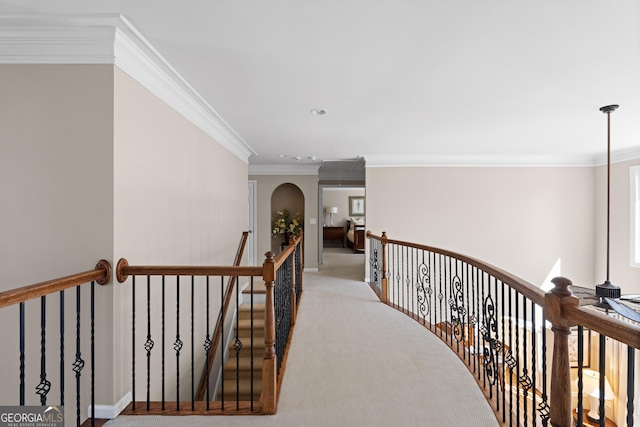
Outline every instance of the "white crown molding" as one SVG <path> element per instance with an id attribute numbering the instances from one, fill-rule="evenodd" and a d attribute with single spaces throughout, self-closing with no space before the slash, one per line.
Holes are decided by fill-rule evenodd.
<path id="1" fill-rule="evenodd" d="M 91 15 L 0 15 L 0 64 L 113 64 L 125 72 L 246 163 L 251 155 L 256 154 L 248 145 L 153 47 L 144 37 L 124 16 L 117 14 L 95 14 Z"/>
<path id="2" fill-rule="evenodd" d="M 248 174 L 251 175 L 313 175 L 317 177 L 320 164 L 311 164 L 301 165 L 297 164 L 291 165 L 256 164 L 249 164 L 248 169 Z"/>
<path id="3" fill-rule="evenodd" d="M 632 147 L 632 148 L 621 150 L 611 152 L 611 162 L 616 163 L 640 159 L 640 147 Z M 594 165 L 597 166 L 606 165 L 607 161 L 607 157 L 606 152 L 605 154 L 601 154 L 594 157 Z"/>
<path id="4" fill-rule="evenodd" d="M 373 155 L 365 155 L 366 164 L 366 168 L 397 167 L 508 167 L 581 167 L 594 165 L 594 157 L 589 155 L 579 156 L 475 156 L 449 155 L 425 156 L 395 156 Z"/>

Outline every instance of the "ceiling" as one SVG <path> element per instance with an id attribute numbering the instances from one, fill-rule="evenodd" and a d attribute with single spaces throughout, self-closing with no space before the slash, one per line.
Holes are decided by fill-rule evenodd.
<path id="1" fill-rule="evenodd" d="M 612 117 L 612 149 L 616 152 L 640 148 L 640 3 L 636 0 L 449 1 L 419 0 L 327 0 L 323 1 L 285 0 L 274 1 L 170 0 L 0 0 L 0 14 L 58 13 L 122 13 L 257 154 L 248 159 L 251 165 L 319 164 L 325 160 L 379 159 L 453 159 L 527 158 L 545 159 L 601 156 L 606 149 L 606 118 L 597 109 L 608 104 L 621 104 Z M 316 107 L 327 111 L 323 116 L 310 113 Z"/>

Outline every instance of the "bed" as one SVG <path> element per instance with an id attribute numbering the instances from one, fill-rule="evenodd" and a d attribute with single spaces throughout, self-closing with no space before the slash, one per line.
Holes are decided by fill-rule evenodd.
<path id="1" fill-rule="evenodd" d="M 351 217 L 347 222 L 347 244 L 349 248 L 352 248 L 354 253 L 363 253 L 365 248 L 364 244 L 365 238 L 365 217 L 357 218 Z"/>

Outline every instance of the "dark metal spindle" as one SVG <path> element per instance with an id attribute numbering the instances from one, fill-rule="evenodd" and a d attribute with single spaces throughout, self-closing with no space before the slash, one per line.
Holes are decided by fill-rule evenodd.
<path id="1" fill-rule="evenodd" d="M 221 276 L 220 291 L 221 292 L 220 297 L 221 304 L 219 320 L 221 326 L 222 332 L 220 339 L 221 342 L 219 346 L 220 350 L 220 360 L 224 363 L 224 347 L 229 343 L 225 343 L 224 322 L 224 309 L 225 293 L 224 278 L 225 277 Z M 225 408 L 225 386 L 224 369 L 221 369 L 221 378 L 220 382 L 221 386 L 221 406 L 223 412 Z"/>
<path id="2" fill-rule="evenodd" d="M 633 427 L 634 423 L 634 402 L 635 394 L 634 390 L 635 368 L 635 350 L 632 346 L 628 346 L 627 379 L 627 427 Z"/>
<path id="3" fill-rule="evenodd" d="M 60 401 L 60 405 L 64 407 L 64 394 L 65 386 L 64 379 L 65 375 L 64 362 L 64 354 L 65 350 L 64 346 L 65 336 L 64 317 L 65 295 L 64 290 L 61 290 L 59 294 L 60 296 Z"/>
<path id="4" fill-rule="evenodd" d="M 207 380 L 206 387 L 206 407 L 208 411 L 210 404 L 210 370 L 208 362 L 210 358 L 210 353 L 212 346 L 210 335 L 210 278 L 208 275 L 206 278 L 206 337 L 205 342 L 206 362 L 206 376 Z"/>
<path id="5" fill-rule="evenodd" d="M 194 345 L 195 341 L 194 336 L 194 290 L 195 285 L 194 284 L 195 276 L 191 276 L 191 405 L 192 411 L 195 410 L 195 390 L 194 367 L 194 356 L 195 350 Z"/>
<path id="6" fill-rule="evenodd" d="M 606 414 L 605 413 L 605 375 L 606 363 L 605 365 L 606 357 L 606 336 L 603 334 L 599 334 L 599 350 L 600 354 L 599 363 L 599 393 L 600 397 L 599 402 L 600 427 L 605 427 Z"/>
<path id="7" fill-rule="evenodd" d="M 136 346 L 135 337 L 135 315 L 136 299 L 135 295 L 136 281 L 136 276 L 132 276 L 132 409 L 135 410 L 136 408 L 136 398 L 135 375 L 135 350 Z"/>
<path id="8" fill-rule="evenodd" d="M 81 404 L 80 394 L 81 384 L 81 372 L 84 366 L 84 361 L 81 357 L 81 287 L 77 285 L 76 290 L 76 349 L 75 360 L 73 366 L 76 378 L 76 422 L 78 427 L 81 425 L 81 412 L 80 408 Z"/>
<path id="9" fill-rule="evenodd" d="M 577 349 L 578 353 L 577 357 L 578 369 L 578 385 L 577 383 L 578 389 L 577 416 L 577 427 L 583 427 L 583 386 L 584 388 L 583 379 L 583 372 L 584 350 L 583 330 L 583 326 L 578 325 Z"/>
<path id="10" fill-rule="evenodd" d="M 183 345 L 183 343 L 180 339 L 180 276 L 176 276 L 176 338 L 174 342 L 174 349 L 176 353 L 176 410 L 180 410 L 180 394 L 179 381 L 180 377 L 179 373 L 180 369 L 180 351 Z"/>
<path id="11" fill-rule="evenodd" d="M 20 388 L 19 392 L 20 406 L 25 406 L 25 305 L 22 301 L 19 306 L 19 328 L 20 362 Z"/>
<path id="12" fill-rule="evenodd" d="M 46 406 L 46 396 L 50 389 L 51 384 L 46 378 L 46 296 L 42 296 L 41 299 L 41 363 L 40 382 L 36 388 L 36 392 L 40 397 L 41 405 Z"/>
<path id="13" fill-rule="evenodd" d="M 95 362 L 95 281 L 91 281 L 90 304 L 90 329 L 91 347 L 90 351 L 91 365 L 91 425 L 93 427 L 95 426 L 95 368 L 96 367 Z"/>
<path id="14" fill-rule="evenodd" d="M 536 322 L 535 303 L 531 300 L 532 326 L 532 336 L 531 340 L 532 356 L 532 363 L 531 367 L 532 377 L 532 412 L 533 426 L 536 427 L 537 423 L 536 410 L 536 378 Z"/>
<path id="15" fill-rule="evenodd" d="M 528 406 L 527 401 L 528 393 L 529 389 L 526 380 L 528 376 L 527 363 L 527 333 L 526 322 L 527 314 L 526 297 L 522 294 L 522 300 L 523 314 L 522 319 L 517 319 L 522 322 L 523 334 L 523 374 L 520 383 L 523 389 L 524 403 L 524 425 L 528 425 Z"/>
<path id="16" fill-rule="evenodd" d="M 151 362 L 151 350 L 153 347 L 153 342 L 151 339 L 151 301 L 150 296 L 151 292 L 150 285 L 150 277 L 148 274 L 147 279 L 147 339 L 145 345 L 146 352 L 147 358 L 147 382 L 146 386 L 147 390 L 146 409 L 149 410 L 150 408 L 150 388 L 151 376 L 150 372 Z"/>
<path id="17" fill-rule="evenodd" d="M 251 399 L 250 408 L 253 412 L 254 406 L 253 400 L 254 390 L 254 360 L 253 356 L 254 346 L 254 278 L 252 275 L 250 278 L 250 288 L 251 292 L 250 297 L 250 302 L 251 324 L 250 328 L 251 332 L 250 353 L 250 377 L 251 395 Z"/>
<path id="18" fill-rule="evenodd" d="M 509 347 L 510 355 L 512 354 L 513 344 L 513 332 L 512 301 L 513 289 L 509 287 L 508 296 L 508 316 L 509 338 Z M 508 364 L 509 370 L 509 425 L 513 427 L 513 369 L 514 365 L 510 359 Z"/>
<path id="19" fill-rule="evenodd" d="M 162 278 L 161 303 L 162 304 L 161 313 L 161 332 L 162 336 L 161 338 L 162 342 L 161 349 L 161 392 L 162 396 L 161 397 L 162 400 L 161 405 L 163 411 L 165 408 L 165 349 L 165 277 L 163 274 Z"/>

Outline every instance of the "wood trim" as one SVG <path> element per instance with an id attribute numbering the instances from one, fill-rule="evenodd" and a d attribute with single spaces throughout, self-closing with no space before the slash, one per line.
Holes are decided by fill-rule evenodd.
<path id="1" fill-rule="evenodd" d="M 161 276 L 159 275 L 172 276 L 186 275 L 193 276 L 238 276 L 242 277 L 259 276 L 263 275 L 263 266 L 131 266 L 127 265 L 125 259 L 121 259 L 118 264 L 117 271 L 118 281 L 122 283 L 126 280 L 129 275 L 138 275 Z"/>
<path id="2" fill-rule="evenodd" d="M 206 401 L 195 401 L 193 410 L 191 409 L 192 401 L 180 402 L 180 408 L 189 408 L 177 410 L 177 405 L 175 401 L 164 401 L 165 410 L 162 409 L 162 402 L 154 401 L 149 403 L 149 410 L 146 409 L 147 401 L 135 401 L 136 410 L 133 410 L 133 403 L 130 403 L 120 415 L 155 415 L 172 416 L 195 415 L 261 415 L 263 406 L 260 401 L 241 401 L 236 403 L 236 401 L 225 401 L 224 409 L 220 401 L 210 401 L 208 410 Z M 250 409 L 253 402 L 253 410 Z"/>
<path id="3" fill-rule="evenodd" d="M 93 281 L 102 285 L 107 284 L 111 278 L 111 267 L 108 261 L 102 260 L 96 265 L 95 269 L 27 286 L 7 291 L 0 293 L 0 308 L 17 304 L 43 296 L 57 292 Z"/>

